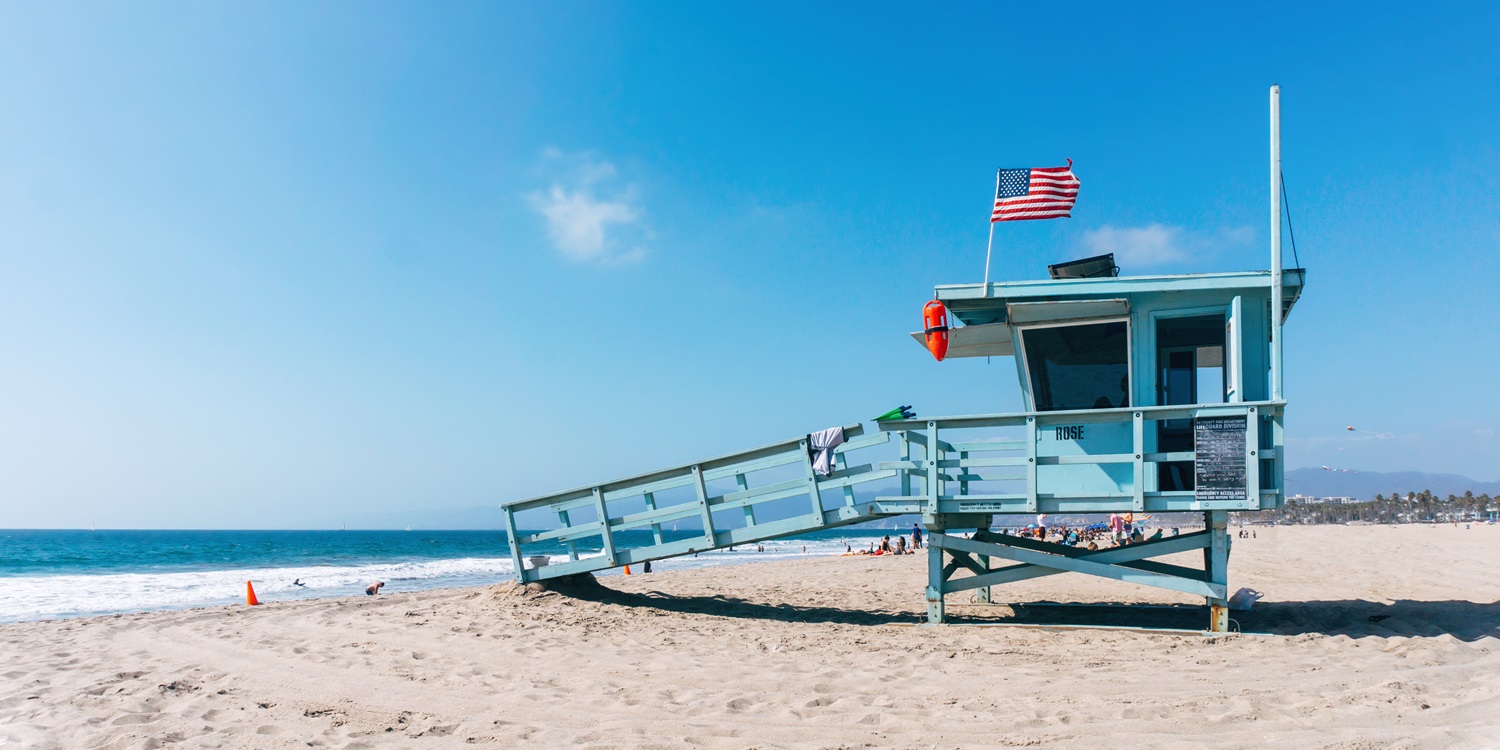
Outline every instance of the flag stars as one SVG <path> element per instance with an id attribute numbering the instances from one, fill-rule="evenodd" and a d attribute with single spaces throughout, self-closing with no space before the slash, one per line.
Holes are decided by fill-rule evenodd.
<path id="1" fill-rule="evenodd" d="M 1009 169 L 1000 171 L 1000 187 L 997 198 L 1013 197 L 1026 195 L 1029 189 L 1030 181 L 1030 169 Z"/>

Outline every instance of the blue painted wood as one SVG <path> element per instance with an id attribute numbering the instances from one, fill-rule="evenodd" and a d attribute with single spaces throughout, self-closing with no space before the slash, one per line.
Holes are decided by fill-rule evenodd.
<path id="1" fill-rule="evenodd" d="M 608 523 L 609 516 L 607 506 L 601 489 L 595 487 L 594 492 L 597 513 L 601 521 L 599 525 L 605 557 L 613 565 L 617 560 L 612 531 Z"/>
<path id="2" fill-rule="evenodd" d="M 822 504 L 821 493 L 818 483 L 818 475 L 813 466 L 813 461 L 810 444 L 805 440 L 800 444 L 804 454 L 804 470 L 809 496 L 812 506 L 809 515 L 816 519 L 817 525 L 821 526 L 824 508 Z"/>
<path id="3" fill-rule="evenodd" d="M 941 429 L 972 429 L 998 427 L 1025 427 L 1031 419 L 1040 427 L 1063 425 L 1111 423 L 1130 423 L 1135 412 L 1140 411 L 1146 421 L 1189 419 L 1199 416 L 1240 416 L 1246 413 L 1245 406 L 1257 406 L 1261 414 L 1280 414 L 1285 406 L 1285 401 L 1256 401 L 1240 404 L 1150 406 L 1123 408 L 959 415 L 907 420 L 890 420 L 879 423 L 877 428 L 889 432 L 911 431 L 909 436 L 914 442 L 925 441 L 925 435 L 918 430 L 926 430 L 928 422 L 937 422 Z M 951 444 L 946 444 L 945 449 L 952 449 Z"/>
<path id="4" fill-rule="evenodd" d="M 570 538 L 564 542 L 571 561 L 577 561 L 579 556 L 575 542 Z M 569 511 L 564 509 L 558 509 L 557 514 L 561 525 L 565 530 L 571 527 Z"/>
<path id="5" fill-rule="evenodd" d="M 938 427 L 936 421 L 927 421 L 927 433 L 922 441 L 915 441 L 924 446 L 924 455 L 926 467 L 926 481 L 924 487 L 927 498 L 927 505 L 924 512 L 937 514 L 939 497 L 941 491 L 938 467 L 938 461 L 942 459 L 943 443 L 939 440 L 937 435 Z"/>
<path id="6" fill-rule="evenodd" d="M 505 519 L 508 544 L 513 564 L 513 569 L 519 575 L 524 569 L 520 544 L 513 511 L 503 507 L 502 511 Z"/>
<path id="7" fill-rule="evenodd" d="M 706 542 L 706 548 L 712 548 L 715 544 L 715 526 L 712 514 L 712 509 L 701 472 L 699 466 L 692 466 L 691 470 L 694 478 L 694 485 L 698 498 L 701 514 L 702 525 Z"/>
<path id="8" fill-rule="evenodd" d="M 949 548 L 974 553 L 982 553 L 1011 560 L 1069 572 L 1075 572 L 1208 597 L 1224 597 L 1223 585 L 1145 570 L 1095 562 L 1084 558 L 1071 558 L 999 544 L 987 543 L 934 533 L 931 542 L 933 547 Z"/>
<path id="9" fill-rule="evenodd" d="M 843 477 L 856 473 L 866 473 L 874 469 L 869 463 L 856 467 L 850 467 L 846 455 L 842 453 L 836 453 L 834 457 L 835 462 L 833 475 Z M 850 507 L 856 503 L 855 494 L 851 485 L 847 485 L 842 488 L 845 505 Z"/>
<path id="10" fill-rule="evenodd" d="M 803 436 L 741 452 L 723 455 L 707 460 L 566 491 L 503 504 L 518 512 L 535 508 L 563 509 L 567 510 L 591 506 L 593 487 L 600 487 L 606 492 L 607 499 L 614 499 L 613 491 L 630 490 L 622 498 L 648 491 L 653 482 L 678 479 L 692 474 L 690 467 L 696 465 L 701 479 L 707 481 L 732 477 L 737 473 L 744 473 L 800 461 L 791 451 L 807 438 Z M 844 427 L 846 440 L 864 437 L 863 425 L 855 424 Z"/>
<path id="11" fill-rule="evenodd" d="M 754 508 L 754 504 L 747 504 L 742 507 L 746 526 L 752 526 L 756 524 L 756 520 Z M 748 481 L 742 472 L 735 475 L 736 483 L 742 493 L 749 491 Z"/>
<path id="12" fill-rule="evenodd" d="M 654 543 L 659 545 L 664 543 L 664 540 L 660 522 L 650 524 L 653 536 Z M 649 512 L 656 510 L 656 504 L 653 492 L 645 492 L 643 496 L 644 503 Z M 614 523 L 613 518 L 610 523 Z"/>
<path id="13" fill-rule="evenodd" d="M 1072 551 L 1054 551 L 1022 546 L 1025 542 L 1041 543 L 1016 537 L 1004 537 L 1003 542 L 1009 545 L 1110 564 L 1128 563 L 1150 557 L 1189 551 L 1206 547 L 1210 543 L 1208 531 L 1194 533 L 1126 546 L 1092 551 L 1076 548 L 1064 548 Z M 960 579 L 947 582 L 944 586 L 948 592 L 952 593 L 1032 579 L 1067 572 L 1059 569 L 1025 563 L 1021 563 L 992 571 L 981 579 Z M 1046 547 L 1060 547 L 1050 544 Z"/>
<path id="14" fill-rule="evenodd" d="M 565 526 L 557 529 L 538 532 L 520 537 L 520 544 L 531 544 L 543 541 L 557 540 L 559 541 L 580 539 L 601 534 L 603 527 L 599 522 L 590 522 L 583 524 Z"/>
<path id="15" fill-rule="evenodd" d="M 1024 423 L 1027 429 L 1026 500 L 1026 513 L 1037 513 L 1039 509 L 1038 474 L 1038 416 L 1027 416 Z"/>
<path id="16" fill-rule="evenodd" d="M 1136 511 L 1145 511 L 1146 463 L 1144 418 L 1142 412 L 1135 410 L 1132 415 L 1132 441 L 1133 447 L 1132 466 L 1132 508 Z"/>
<path id="17" fill-rule="evenodd" d="M 1260 451 L 1260 429 L 1261 417 L 1257 412 L 1257 408 L 1253 405 L 1248 408 L 1246 419 L 1247 426 L 1245 443 L 1246 449 L 1245 461 L 1246 469 L 1246 489 L 1247 497 L 1253 501 L 1254 508 L 1260 505 L 1260 459 L 1258 455 Z"/>
<path id="18" fill-rule="evenodd" d="M 952 444 L 956 450 L 964 452 L 995 452 L 1024 451 L 1026 447 L 1025 440 L 1020 438 L 1000 438 L 998 439 L 971 441 L 953 441 Z"/>

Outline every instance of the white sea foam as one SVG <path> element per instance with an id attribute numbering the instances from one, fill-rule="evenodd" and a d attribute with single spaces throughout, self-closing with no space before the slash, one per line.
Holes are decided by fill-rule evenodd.
<path id="1" fill-rule="evenodd" d="M 253 581 L 258 598 L 268 601 L 358 595 L 372 582 L 385 581 L 385 592 L 486 585 L 509 579 L 515 574 L 510 558 L 474 557 L 360 565 L 257 568 L 180 572 L 0 577 L 0 622 L 5 622 L 233 604 L 245 601 L 245 581 Z M 764 543 L 765 552 L 756 551 L 757 545 L 742 545 L 733 552 L 721 550 L 655 562 L 654 569 L 662 571 L 843 553 L 844 543 L 837 540 L 783 540 Z M 551 563 L 566 562 L 566 556 L 553 556 Z M 292 585 L 299 578 L 306 586 Z M 620 574 L 610 570 L 600 575 Z"/>

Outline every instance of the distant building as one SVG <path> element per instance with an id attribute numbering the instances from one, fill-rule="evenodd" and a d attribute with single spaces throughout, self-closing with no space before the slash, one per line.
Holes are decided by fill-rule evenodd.
<path id="1" fill-rule="evenodd" d="M 1356 498 L 1344 496 L 1316 497 L 1298 494 L 1289 496 L 1286 501 L 1289 504 L 1329 504 L 1336 505 L 1353 504 L 1363 502 Z"/>

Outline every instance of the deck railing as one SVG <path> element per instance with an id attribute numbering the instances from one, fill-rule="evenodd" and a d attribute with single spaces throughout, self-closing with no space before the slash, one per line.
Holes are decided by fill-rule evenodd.
<path id="1" fill-rule="evenodd" d="M 903 495 L 878 498 L 874 509 L 881 514 L 912 513 L 1068 513 L 1134 511 L 1260 510 L 1280 507 L 1283 473 L 1283 401 L 1228 404 L 1144 407 L 961 416 L 881 422 L 880 429 L 898 435 L 904 460 L 880 463 L 879 468 L 902 471 Z M 1148 426 L 1166 420 L 1192 420 L 1225 417 L 1244 417 L 1245 485 L 1242 499 L 1200 499 L 1195 490 L 1154 490 L 1156 465 L 1169 462 L 1195 462 L 1197 452 L 1147 452 Z M 1039 455 L 1039 431 L 1056 427 L 1103 424 L 1130 425 L 1129 451 L 1078 455 Z M 1130 478 L 1109 491 L 1071 487 L 1067 481 L 1038 482 L 1038 467 L 1063 465 L 1128 465 Z M 972 486 L 982 482 L 1003 484 L 1014 491 L 975 493 Z"/>

